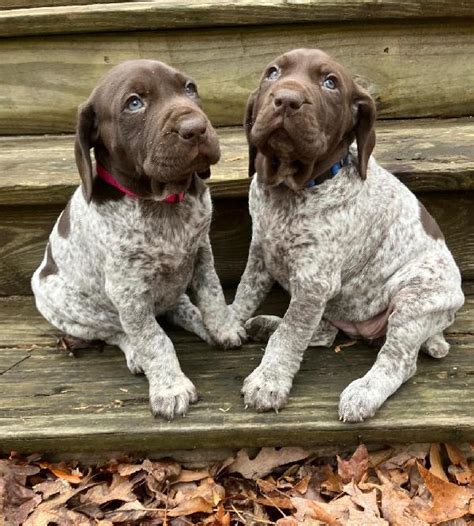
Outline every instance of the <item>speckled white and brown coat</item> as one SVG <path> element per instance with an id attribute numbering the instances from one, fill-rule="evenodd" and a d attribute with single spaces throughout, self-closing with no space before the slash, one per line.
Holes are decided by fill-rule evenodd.
<path id="1" fill-rule="evenodd" d="M 76 137 L 76 155 L 83 184 L 75 192 L 52 231 L 43 261 L 32 278 L 32 286 L 38 309 L 48 321 L 68 335 L 84 341 L 99 340 L 118 345 L 126 355 L 128 367 L 134 373 L 144 372 L 149 381 L 151 410 L 154 414 L 169 418 L 186 412 L 190 403 L 198 401 L 194 384 L 182 372 L 172 343 L 157 321 L 156 316 L 165 315 L 173 322 L 197 334 L 209 343 L 228 347 L 239 346 L 246 333 L 229 311 L 215 270 L 209 236 L 212 208 L 209 190 L 196 172 L 208 169 L 220 156 L 215 132 L 199 107 L 197 95 L 186 96 L 187 76 L 159 62 L 139 60 L 125 63 L 115 68 L 105 77 L 79 112 L 79 122 Z M 92 169 L 89 149 L 92 145 L 95 149 L 96 159 L 137 197 L 127 195 L 96 177 Z M 183 202 L 163 203 L 164 195 L 185 191 Z M 193 294 L 194 306 L 186 294 L 188 290 Z M 138 97 L 144 102 L 141 107 L 134 99 Z"/>
<path id="2" fill-rule="evenodd" d="M 415 373 L 417 356 L 420 348 L 438 359 L 448 354 L 449 348 L 442 331 L 454 321 L 455 312 L 464 304 L 460 273 L 436 223 L 417 199 L 400 181 L 371 158 L 364 168 L 367 177 L 361 177 L 359 153 L 355 144 L 350 150 L 348 161 L 334 177 L 307 189 L 305 179 L 295 188 L 296 175 L 291 184 L 271 184 L 271 177 L 278 177 L 278 173 L 269 173 L 257 154 L 257 170 L 250 187 L 249 207 L 253 225 L 252 238 L 248 262 L 232 307 L 239 319 L 246 322 L 247 332 L 257 340 L 268 341 L 262 362 L 243 383 L 245 403 L 259 410 L 279 409 L 285 404 L 305 350 L 310 345 L 331 346 L 339 329 L 352 336 L 373 339 L 386 334 L 385 341 L 373 366 L 365 376 L 352 382 L 341 394 L 339 409 L 340 418 L 345 421 L 360 421 L 375 414 L 384 401 Z M 294 62 L 306 64 L 301 70 L 336 71 L 340 79 L 344 74 L 327 55 L 313 49 L 290 52 L 276 61 L 282 71 L 280 87 L 287 89 L 285 72 L 294 90 L 301 84 L 310 98 L 306 72 L 295 73 Z M 292 298 L 283 320 L 273 316 L 251 317 L 275 281 L 287 290 Z M 261 113 L 280 96 L 279 87 L 264 81 L 264 92 L 256 103 L 254 93 L 252 125 L 258 125 Z M 332 104 L 321 91 L 318 83 L 315 98 L 320 97 L 324 104 Z M 274 139 L 270 154 L 285 151 Z M 304 136 L 305 122 L 302 114 L 299 132 Z M 250 145 L 259 140 L 249 132 Z M 280 132 L 279 140 L 291 141 Z M 318 118 L 325 118 L 323 108 Z M 296 99 L 290 94 L 290 103 Z"/>

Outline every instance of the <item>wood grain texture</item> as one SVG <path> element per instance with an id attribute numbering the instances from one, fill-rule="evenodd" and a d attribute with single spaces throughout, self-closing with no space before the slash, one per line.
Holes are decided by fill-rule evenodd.
<path id="1" fill-rule="evenodd" d="M 256 87 L 263 68 L 277 55 L 295 47 L 321 47 L 348 66 L 373 93 L 378 103 L 379 115 L 384 118 L 470 115 L 474 113 L 474 68 L 467 67 L 474 54 L 474 36 L 471 19 L 461 20 L 369 23 L 363 25 L 356 23 L 319 25 L 266 26 L 178 31 L 117 33 L 16 38 L 0 39 L 0 78 L 6 79 L 0 86 L 0 134 L 59 133 L 73 131 L 77 106 L 86 99 L 99 78 L 114 65 L 124 60 L 142 57 L 157 58 L 185 71 L 196 79 L 203 97 L 204 106 L 215 125 L 240 125 L 248 94 Z"/>
<path id="2" fill-rule="evenodd" d="M 21 349 L 28 353 L 41 348 L 48 349 L 55 348 L 56 342 L 60 333 L 43 318 L 34 305 L 34 298 L 30 296 L 11 296 L 0 298 L 0 356 L 2 356 L 2 349 L 7 348 Z M 454 323 L 445 332 L 453 338 L 469 335 L 474 335 L 474 290 L 472 286 L 473 282 L 464 282 L 463 289 L 466 297 L 464 306 L 458 312 Z M 283 316 L 288 306 L 289 300 L 288 294 L 277 285 L 271 291 L 262 305 L 258 310 L 256 314 L 271 314 Z M 176 342 L 183 343 L 195 341 L 195 337 L 191 334 L 166 324 L 163 325 Z M 231 303 L 235 293 L 235 288 L 226 288 L 225 293 L 227 302 Z M 2 368 L 6 362 L 2 357 Z M 0 373 L 5 369 L 0 368 Z M 12 357 L 11 362 L 15 361 Z"/>
<path id="3" fill-rule="evenodd" d="M 122 2 L 114 4 L 94 2 L 90 5 L 69 5 L 63 0 L 46 0 L 28 5 L 26 0 L 9 0 L 17 6 L 30 8 L 0 12 L 0 36 L 13 36 L 94 32 L 105 31 L 157 30 L 196 27 L 285 24 L 332 21 L 406 19 L 429 18 L 457 18 L 474 17 L 474 3 L 466 1 L 454 3 L 450 0 L 382 0 L 345 0 L 343 4 L 334 0 L 308 0 L 304 1 L 272 0 L 217 0 L 206 2 L 198 0 L 171 0 L 132 2 Z M 69 4 L 85 4 L 89 2 L 74 0 Z"/>
<path id="4" fill-rule="evenodd" d="M 376 349 L 360 344 L 335 353 L 333 349 L 309 349 L 301 370 L 296 379 L 289 405 L 277 415 L 273 413 L 259 414 L 244 409 L 239 392 L 244 377 L 257 365 L 261 355 L 261 345 L 247 345 L 236 351 L 219 351 L 175 330 L 171 332 L 183 369 L 195 383 L 202 397 L 185 418 L 169 422 L 153 419 L 148 411 L 147 382 L 143 377 L 134 377 L 128 372 L 123 355 L 116 348 L 106 348 L 102 353 L 87 349 L 73 359 L 54 349 L 54 331 L 36 313 L 30 298 L 11 298 L 6 301 L 0 300 L 0 371 L 3 388 L 0 392 L 0 451 L 97 453 L 101 451 L 124 451 L 149 454 L 165 450 L 204 448 L 209 449 L 293 445 L 312 447 L 320 444 L 346 446 L 361 442 L 367 443 L 441 441 L 469 441 L 474 439 L 474 415 L 472 411 L 474 400 L 474 336 L 454 331 L 447 336 L 453 347 L 448 358 L 437 361 L 421 355 L 417 374 L 385 404 L 376 417 L 362 424 L 341 424 L 337 417 L 337 403 L 340 392 L 352 380 L 365 373 L 375 359 Z M 273 312 L 272 305 L 267 304 L 267 312 Z"/>
<path id="5" fill-rule="evenodd" d="M 110 3 L 118 3 L 127 0 L 0 0 L 0 10 L 23 9 L 32 9 L 46 7 L 69 6 Z"/>
<path id="6" fill-rule="evenodd" d="M 474 190 L 474 157 L 472 153 L 474 138 L 474 121 L 470 119 L 422 120 L 407 121 L 378 121 L 377 126 L 377 142 L 375 155 L 379 162 L 395 174 L 413 191 Z M 72 136 L 46 136 L 38 137 L 0 137 L 0 205 L 65 204 L 79 182 L 74 159 Z M 220 163 L 212 169 L 212 176 L 209 182 L 214 198 L 247 196 L 249 183 L 247 146 L 243 130 L 239 128 L 218 128 L 222 154 Z"/>
<path id="7" fill-rule="evenodd" d="M 0 245 L 2 249 L 0 256 L 0 296 L 31 294 L 30 279 L 32 274 L 42 260 L 47 240 L 54 223 L 62 208 L 56 205 L 37 207 L 0 207 Z M 211 238 L 215 259 L 216 268 L 221 280 L 225 286 L 232 286 L 238 283 L 245 267 L 251 235 L 251 222 L 248 211 L 246 198 L 215 199 L 214 208 L 214 217 L 211 228 Z M 474 279 L 474 193 L 449 192 L 444 194 L 438 193 L 421 194 L 420 199 L 437 220 L 446 238 L 447 242 L 461 270 L 464 279 Z"/>
<path id="8" fill-rule="evenodd" d="M 55 205 L 41 207 L 0 207 L 0 245 L 2 249 L 0 253 L 0 296 L 31 294 L 30 281 L 32 274 L 42 260 L 47 240 L 54 224 L 63 207 Z M 211 239 L 214 249 L 216 267 L 224 285 L 235 284 L 244 270 L 251 232 L 250 218 L 247 211 L 247 201 L 244 197 L 234 199 L 224 199 L 215 203 L 213 221 L 211 229 Z"/>

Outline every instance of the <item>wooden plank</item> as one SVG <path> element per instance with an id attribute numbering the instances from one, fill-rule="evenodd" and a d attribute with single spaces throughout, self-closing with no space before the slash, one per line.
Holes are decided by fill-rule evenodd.
<path id="1" fill-rule="evenodd" d="M 463 20 L 424 21 L 359 24 L 350 22 L 346 24 L 276 26 L 153 32 L 140 32 L 13 38 L 0 39 L 0 78 L 5 79 L 0 88 L 0 134 L 59 133 L 73 131 L 77 106 L 86 99 L 99 78 L 114 64 L 137 57 L 158 58 L 185 71 L 197 80 L 206 110 L 216 125 L 240 125 L 248 94 L 256 87 L 264 66 L 276 56 L 290 48 L 320 46 L 343 62 L 369 86 L 378 102 L 380 118 L 471 115 L 474 111 L 474 68 L 466 67 L 474 53 L 474 34 L 471 20 Z"/>
<path id="2" fill-rule="evenodd" d="M 128 0 L 0 0 L 0 10 L 23 9 L 45 7 L 69 6 L 78 5 L 83 5 L 105 3 L 116 3 Z"/>
<path id="3" fill-rule="evenodd" d="M 38 3 L 21 6 L 31 8 L 0 12 L 0 36 L 14 36 L 95 32 L 168 29 L 216 26 L 286 24 L 331 21 L 405 19 L 430 18 L 462 18 L 474 16 L 474 5 L 470 1 L 454 3 L 450 0 L 415 1 L 411 0 L 345 0 L 344 5 L 334 0 L 308 0 L 304 1 L 270 0 L 261 0 L 257 3 L 252 0 L 223 0 L 204 2 L 197 0 L 170 0 L 134 2 L 122 2 L 115 4 L 69 5 L 63 0 L 42 0 Z M 19 6 L 26 0 L 11 0 Z M 87 3 L 75 0 L 69 4 Z"/>
<path id="4" fill-rule="evenodd" d="M 46 243 L 53 225 L 61 210 L 57 205 L 45 207 L 0 207 L 0 245 L 2 249 L 0 256 L 0 296 L 31 294 L 30 285 L 30 277 L 42 259 Z M 238 283 L 246 263 L 251 232 L 251 224 L 245 197 L 231 199 L 216 199 L 214 205 L 214 218 L 211 229 L 211 237 L 218 274 L 225 286 L 232 286 Z M 465 280 L 474 279 L 474 227 L 472 217 L 474 206 L 474 193 L 451 192 L 446 194 L 434 193 L 423 194 L 419 197 L 437 220 L 444 234 L 458 264 Z"/>
<path id="5" fill-rule="evenodd" d="M 2 249 L 0 256 L 0 296 L 31 294 L 30 283 L 31 275 L 42 259 L 49 234 L 62 208 L 54 205 L 40 208 L 24 207 L 0 207 L 0 245 Z M 225 285 L 234 284 L 243 272 L 250 239 L 250 218 L 247 211 L 247 200 L 243 198 L 222 200 L 215 204 L 214 217 L 211 233 L 211 238 L 214 248 L 215 259 L 220 278 Z M 235 251 L 235 255 L 231 254 L 230 251 Z"/>
<path id="6" fill-rule="evenodd" d="M 37 310 L 32 296 L 10 296 L 0 298 L 0 349 L 7 348 L 21 349 L 26 353 L 41 349 L 54 349 L 60 332 L 50 325 Z M 474 336 L 474 291 L 468 292 L 471 283 L 467 282 L 463 287 L 466 295 L 465 304 L 457 314 L 455 321 L 446 332 L 452 338 L 470 335 Z M 256 314 L 271 314 L 282 316 L 288 305 L 288 295 L 280 287 L 274 287 Z M 172 336 L 174 341 L 184 343 L 195 340 L 194 336 L 189 333 L 168 326 L 167 332 Z M 236 289 L 226 289 L 226 297 L 229 304 L 232 300 Z"/>
<path id="7" fill-rule="evenodd" d="M 474 398 L 474 335 L 450 334 L 452 352 L 440 362 L 421 355 L 417 374 L 387 402 L 375 418 L 362 424 L 342 424 L 337 417 L 338 395 L 350 381 L 365 373 L 375 359 L 376 349 L 359 344 L 336 354 L 333 349 L 310 349 L 306 354 L 302 369 L 297 377 L 288 406 L 277 415 L 273 413 L 261 414 L 245 410 L 239 392 L 244 378 L 258 363 L 262 354 L 261 345 L 248 344 L 236 351 L 219 351 L 188 337 L 181 340 L 172 334 L 183 369 L 195 383 L 201 395 L 199 403 L 191 409 L 187 417 L 168 422 L 153 419 L 148 411 L 147 382 L 143 377 L 134 377 L 128 371 L 121 351 L 108 347 L 102 352 L 85 350 L 76 359 L 40 345 L 25 354 L 25 346 L 33 341 L 44 342 L 44 322 L 38 326 L 39 340 L 29 330 L 22 336 L 16 326 L 20 316 L 28 317 L 31 327 L 37 324 L 37 318 L 22 298 L 16 303 L 12 299 L 0 309 L 3 330 L 8 324 L 8 315 L 14 321 L 10 334 L 17 334 L 20 349 L 0 348 L 0 371 L 7 369 L 2 375 L 3 388 L 0 392 L 0 451 L 86 453 L 96 454 L 102 451 L 124 451 L 157 455 L 161 450 L 229 448 L 294 445 L 311 447 L 319 444 L 345 446 L 362 441 L 366 443 L 441 441 L 472 441 L 474 437 L 474 416 L 472 409 Z M 26 358 L 11 368 L 17 357 Z"/>
<path id="8" fill-rule="evenodd" d="M 441 228 L 447 243 L 460 269 L 464 280 L 474 279 L 474 194 L 449 193 L 445 195 L 429 193 L 427 194 L 420 194 L 419 198 L 437 221 Z"/>
<path id="9" fill-rule="evenodd" d="M 377 142 L 375 155 L 379 162 L 395 174 L 413 191 L 474 190 L 474 159 L 472 155 L 472 146 L 474 138 L 474 123 L 472 119 L 417 120 L 408 121 L 378 121 L 377 126 Z M 0 137 L 0 205 L 65 204 L 79 182 L 74 159 L 72 136 Z M 247 195 L 249 182 L 246 140 L 242 128 L 218 128 L 222 154 L 220 163 L 212 169 L 212 177 L 209 181 L 213 197 L 234 197 Z"/>

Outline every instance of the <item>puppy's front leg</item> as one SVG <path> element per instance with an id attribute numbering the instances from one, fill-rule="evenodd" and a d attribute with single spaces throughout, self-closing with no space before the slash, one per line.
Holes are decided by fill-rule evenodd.
<path id="1" fill-rule="evenodd" d="M 195 387 L 182 371 L 175 352 L 173 344 L 155 319 L 154 305 L 151 297 L 147 292 L 138 293 L 139 285 L 135 285 L 134 290 L 128 287 L 124 287 L 122 283 L 116 284 L 109 281 L 106 285 L 106 291 L 118 310 L 123 331 L 115 340 L 127 357 L 127 363 L 133 363 L 135 369 L 144 371 L 149 383 L 149 392 L 151 411 L 155 416 L 159 415 L 169 419 L 186 413 L 190 404 L 196 402 L 198 397 Z"/>
<path id="2" fill-rule="evenodd" d="M 193 294 L 195 302 L 201 313 L 204 325 L 213 340 L 219 345 L 225 348 L 231 348 L 240 347 L 246 338 L 245 330 L 227 306 L 222 288 L 214 266 L 214 261 L 210 241 L 208 236 L 198 251 L 196 259 L 193 277 L 191 283 L 191 290 Z"/>
<path id="3" fill-rule="evenodd" d="M 238 319 L 242 322 L 247 321 L 254 313 L 269 292 L 274 283 L 274 280 L 266 268 L 263 256 L 263 251 L 259 242 L 253 237 L 251 242 L 247 264 L 236 292 L 235 298 L 230 307 Z"/>
<path id="4" fill-rule="evenodd" d="M 291 299 L 289 307 L 277 329 L 270 337 L 261 364 L 245 379 L 242 391 L 246 405 L 255 407 L 258 411 L 277 410 L 286 404 L 294 376 L 299 369 L 304 352 L 310 343 L 315 328 L 321 320 L 326 303 L 335 292 L 337 285 L 330 276 L 325 277 L 318 273 L 310 275 L 306 272 L 295 275 L 290 281 Z"/>

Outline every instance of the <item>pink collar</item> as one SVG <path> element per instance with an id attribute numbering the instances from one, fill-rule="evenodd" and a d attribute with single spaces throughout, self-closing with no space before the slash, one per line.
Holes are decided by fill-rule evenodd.
<path id="1" fill-rule="evenodd" d="M 139 199 L 141 197 L 125 187 L 116 180 L 113 175 L 109 172 L 103 167 L 97 163 L 97 174 L 103 181 L 119 190 L 124 194 L 135 199 Z M 184 192 L 179 192 L 181 193 L 168 195 L 165 199 L 161 200 L 160 202 L 172 203 L 181 202 L 184 200 L 185 194 Z"/>

